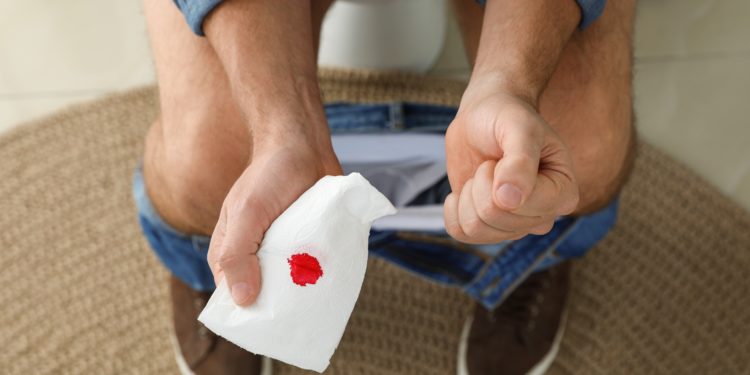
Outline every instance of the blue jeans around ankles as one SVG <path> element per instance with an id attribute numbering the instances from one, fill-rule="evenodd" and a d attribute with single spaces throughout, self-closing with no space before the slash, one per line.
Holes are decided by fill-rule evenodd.
<path id="1" fill-rule="evenodd" d="M 541 236 L 530 235 L 518 240 L 489 245 L 467 245 L 454 240 L 443 231 L 433 232 L 398 231 L 371 231 L 369 243 L 371 254 L 382 258 L 431 281 L 459 288 L 487 308 L 495 308 L 532 272 L 551 266 L 564 260 L 582 256 L 607 234 L 614 224 L 617 216 L 617 199 L 596 213 L 574 218 L 564 217 L 558 219 L 549 233 Z M 143 233 L 159 259 L 173 274 L 195 290 L 212 291 L 215 285 L 206 259 L 210 237 L 180 233 L 165 222 L 154 209 L 146 192 L 140 166 L 134 174 L 133 192 Z M 326 105 L 326 113 L 332 134 L 371 133 L 375 134 L 421 132 L 444 133 L 456 113 L 456 108 L 415 103 L 359 104 L 335 103 Z M 450 191 L 447 178 L 443 178 L 411 201 L 407 206 L 437 204 L 442 203 Z"/>

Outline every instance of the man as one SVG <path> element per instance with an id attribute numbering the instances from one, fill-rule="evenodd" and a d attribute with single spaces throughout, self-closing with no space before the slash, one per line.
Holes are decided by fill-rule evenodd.
<path id="1" fill-rule="evenodd" d="M 168 0 L 148 0 L 146 10 L 160 91 L 161 114 L 148 133 L 142 174 L 138 171 L 135 189 L 145 233 L 159 256 L 175 276 L 171 283 L 179 363 L 185 372 L 219 374 L 260 373 L 260 359 L 207 332 L 195 319 L 215 282 L 225 278 L 237 305 L 251 305 L 262 286 L 256 253 L 266 229 L 294 200 L 323 176 L 343 173 L 334 151 L 317 83 L 316 53 L 321 23 L 332 0 L 177 0 L 178 7 Z M 472 244 L 494 244 L 551 234 L 558 217 L 565 215 L 574 218 L 611 210 L 612 204 L 629 171 L 634 141 L 631 88 L 633 0 L 616 1 L 604 7 L 604 0 L 491 0 L 484 6 L 472 0 L 453 0 L 473 72 L 454 119 L 445 133 L 447 172 L 451 193 L 443 200 L 446 231 L 457 241 Z M 568 273 L 568 263 L 547 267 L 534 262 L 507 287 L 489 301 L 483 300 L 467 330 L 460 368 L 470 374 L 519 373 L 542 370 L 549 364 L 562 325 Z"/>

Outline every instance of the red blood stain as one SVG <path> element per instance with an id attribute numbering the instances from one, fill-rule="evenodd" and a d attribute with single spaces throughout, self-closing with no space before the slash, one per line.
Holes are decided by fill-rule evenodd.
<path id="1" fill-rule="evenodd" d="M 294 283 L 300 286 L 305 286 L 308 284 L 315 284 L 319 278 L 323 275 L 322 269 L 317 259 L 307 253 L 299 253 L 291 256 L 288 260 L 291 270 L 290 274 Z"/>

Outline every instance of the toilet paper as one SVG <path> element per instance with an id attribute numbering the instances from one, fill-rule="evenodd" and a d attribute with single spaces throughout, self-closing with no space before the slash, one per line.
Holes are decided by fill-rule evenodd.
<path id="1" fill-rule="evenodd" d="M 325 176 L 307 191 L 274 221 L 266 233 L 258 252 L 262 284 L 257 300 L 250 307 L 240 307 L 234 304 L 226 284 L 221 282 L 198 318 L 208 329 L 250 352 L 276 359 L 302 368 L 322 372 L 327 368 L 330 358 L 338 345 L 359 294 L 367 265 L 369 229 L 374 219 L 397 212 L 392 204 L 361 175 L 353 173 L 347 176 Z"/>

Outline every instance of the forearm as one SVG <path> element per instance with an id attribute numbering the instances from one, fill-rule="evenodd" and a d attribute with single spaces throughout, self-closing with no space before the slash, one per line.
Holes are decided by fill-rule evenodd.
<path id="1" fill-rule="evenodd" d="M 563 49 L 579 23 L 581 15 L 577 4 L 572 0 L 559 0 L 555 1 L 543 0 L 492 0 L 487 2 L 476 61 L 469 88 L 494 89 L 501 90 L 521 97 L 536 107 L 540 95 L 554 71 Z"/>
<path id="2" fill-rule="evenodd" d="M 267 1 L 258 0 L 254 1 L 227 1 L 217 8 L 205 21 L 204 29 L 209 42 L 213 47 L 228 77 L 234 99 L 246 119 L 255 139 L 285 138 L 289 135 L 302 135 L 307 139 L 326 144 L 328 136 L 317 80 L 316 64 L 312 32 L 309 2 L 293 0 L 277 0 Z"/>

